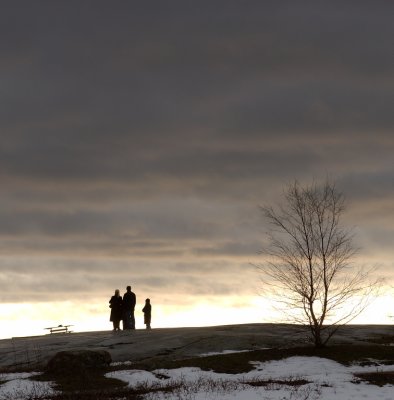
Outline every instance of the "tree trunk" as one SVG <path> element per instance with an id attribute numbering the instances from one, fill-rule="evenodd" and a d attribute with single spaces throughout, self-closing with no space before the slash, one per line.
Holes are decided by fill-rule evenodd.
<path id="1" fill-rule="evenodd" d="M 322 339 L 321 334 L 321 328 L 318 324 L 317 326 L 315 326 L 313 330 L 314 330 L 313 336 L 314 338 L 314 344 L 316 348 L 320 348 L 325 347 L 325 345 Z"/>

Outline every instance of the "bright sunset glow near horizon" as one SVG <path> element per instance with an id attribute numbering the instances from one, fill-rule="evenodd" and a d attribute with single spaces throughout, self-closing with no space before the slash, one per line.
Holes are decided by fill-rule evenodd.
<path id="1" fill-rule="evenodd" d="M 2 52 L 0 66 L 1 87 L 0 132 L 0 338 L 45 334 L 45 327 L 72 323 L 74 331 L 110 330 L 108 301 L 118 287 L 122 295 L 129 284 L 137 295 L 136 328 L 144 328 L 142 309 L 146 297 L 153 299 L 152 327 L 200 326 L 248 323 L 283 322 L 261 285 L 259 274 L 252 265 L 265 261 L 259 254 L 270 229 L 258 206 L 281 203 L 286 185 L 296 179 L 303 185 L 331 178 L 347 199 L 342 224 L 354 233 L 355 265 L 377 267 L 375 276 L 385 279 L 380 296 L 352 323 L 393 324 L 394 306 L 394 54 L 392 50 L 394 3 L 382 1 L 318 2 L 204 1 L 138 2 L 102 1 L 63 2 L 24 0 L 4 3 L 0 17 Z"/>

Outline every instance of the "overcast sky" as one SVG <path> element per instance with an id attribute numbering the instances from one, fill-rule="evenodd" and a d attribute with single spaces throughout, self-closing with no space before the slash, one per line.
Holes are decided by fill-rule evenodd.
<path id="1" fill-rule="evenodd" d="M 267 228 L 257 206 L 277 202 L 286 184 L 295 179 L 306 183 L 332 176 L 349 201 L 344 222 L 354 228 L 362 262 L 379 264 L 389 277 L 394 272 L 394 111 L 394 3 L 387 1 L 143 1 L 16 1 L 3 2 L 0 15 L 0 189 L 0 298 L 2 303 L 101 298 L 105 304 L 115 288 L 131 284 L 141 300 L 150 295 L 158 303 L 173 302 L 176 294 L 182 303 L 199 298 L 234 296 L 233 306 L 254 295 L 255 272 L 249 263 L 257 259 Z"/>

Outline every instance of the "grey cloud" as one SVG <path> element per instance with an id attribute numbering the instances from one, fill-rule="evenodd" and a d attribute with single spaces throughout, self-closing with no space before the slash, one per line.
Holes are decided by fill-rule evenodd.
<path id="1" fill-rule="evenodd" d="M 155 5 L 153 12 L 150 6 L 123 5 L 116 9 L 103 5 L 92 7 L 78 6 L 79 13 L 74 13 L 75 4 L 58 6 L 47 4 L 40 13 L 29 8 L 9 8 L 21 25 L 7 54 L 18 68 L 6 68 L 6 87 L 2 119 L 4 140 L 0 154 L 2 173 L 7 176 L 37 179 L 84 181 L 101 179 L 136 182 L 154 177 L 173 176 L 187 180 L 206 175 L 235 178 L 266 175 L 278 170 L 285 176 L 290 168 L 296 176 L 302 171 L 319 168 L 319 159 L 310 148 L 309 142 L 313 136 L 340 137 L 345 130 L 381 135 L 392 129 L 392 55 L 389 39 L 392 27 L 388 17 L 390 7 L 371 12 L 365 4 L 351 3 L 339 9 L 331 5 L 287 4 L 286 8 L 251 1 L 250 8 L 240 9 L 234 2 L 221 9 L 207 3 L 198 7 L 177 3 L 171 6 Z M 298 155 L 290 154 L 285 143 L 281 152 L 250 150 L 277 141 L 278 134 L 293 147 L 299 148 Z M 2 28 L 11 37 L 18 26 L 8 20 Z M 230 150 L 244 141 L 250 141 L 245 152 Z"/>
<path id="2" fill-rule="evenodd" d="M 136 280 L 148 290 L 167 288 L 209 296 L 214 292 L 229 295 L 244 272 L 240 264 L 257 253 L 265 228 L 256 205 L 277 201 L 284 185 L 295 178 L 305 181 L 332 173 L 355 208 L 346 221 L 351 225 L 359 218 L 364 224 L 363 245 L 387 251 L 390 226 L 367 225 L 370 218 L 390 220 L 390 208 L 378 209 L 378 200 L 393 198 L 392 152 L 394 63 L 392 48 L 394 4 L 384 1 L 361 1 L 321 3 L 249 1 L 241 6 L 238 1 L 210 2 L 105 2 L 40 2 L 16 1 L 3 6 L 0 18 L 0 40 L 2 45 L 0 131 L 0 240 L 0 278 L 5 287 L 20 290 L 37 299 L 48 299 L 55 287 L 63 298 L 74 292 L 82 296 L 87 283 L 102 293 L 146 269 Z M 201 271 L 221 283 L 204 285 L 204 279 L 198 276 Z M 30 255 L 34 260 L 21 260 Z M 198 285 L 187 283 L 192 278 Z"/>
<path id="3" fill-rule="evenodd" d="M 350 203 L 355 202 L 371 202 L 385 198 L 389 199 L 393 197 L 394 193 L 394 185 L 393 172 L 392 168 L 389 164 L 389 157 L 387 157 L 387 165 L 380 166 L 379 153 L 384 156 L 386 151 L 393 151 L 389 145 L 387 149 L 374 149 L 373 145 L 369 148 L 369 152 L 377 151 L 373 158 L 370 158 L 371 163 L 370 165 L 367 158 L 365 158 L 359 162 L 364 162 L 364 168 L 360 168 L 359 172 L 356 171 L 350 174 L 344 173 L 339 180 L 340 188 L 346 193 Z M 386 157 L 382 157 L 384 161 Z M 373 204 L 370 205 L 373 209 Z M 376 171 L 376 166 L 378 167 Z"/>
<path id="4" fill-rule="evenodd" d="M 178 10 L 156 4 L 153 13 L 150 8 L 126 6 L 123 13 L 106 6 L 104 16 L 102 7 L 80 8 L 76 15 L 72 6 L 62 7 L 63 19 L 53 17 L 51 13 L 58 15 L 59 9 L 47 5 L 39 17 L 33 22 L 27 8 L 18 10 L 19 18 L 25 26 L 19 29 L 19 43 L 26 41 L 25 50 L 29 55 L 35 48 L 38 54 L 32 57 L 36 64 L 33 68 L 38 82 L 51 92 L 49 100 L 64 99 L 66 108 L 85 109 L 88 114 L 107 109 L 112 117 L 112 126 L 120 116 L 124 123 L 136 123 L 136 119 L 140 120 L 139 127 L 149 125 L 148 110 L 152 110 L 151 119 L 161 115 L 160 124 L 175 117 L 173 103 L 179 111 L 177 117 L 185 114 L 185 108 L 201 103 L 214 94 L 228 91 L 248 76 L 255 82 L 265 81 L 274 73 L 281 79 L 299 81 L 298 71 L 316 78 L 330 78 L 333 70 L 347 79 L 360 73 L 364 80 L 376 69 L 374 76 L 382 77 L 384 67 L 392 75 L 389 41 L 385 40 L 392 32 L 389 12 L 373 13 L 358 4 L 343 8 L 305 5 L 281 7 L 251 2 L 250 8 L 226 7 L 219 11 L 208 4 L 188 9 L 178 3 Z M 39 97 L 34 103 L 27 96 L 28 104 L 35 108 L 45 96 Z M 51 109 L 63 103 L 48 101 L 44 104 Z M 8 24 L 8 30 L 13 33 L 15 26 Z M 23 87 L 30 81 L 26 79 L 19 84 Z M 20 32 L 26 32 L 29 27 L 31 31 L 23 37 Z M 164 109 L 171 115 L 160 112 Z"/>
<path id="5" fill-rule="evenodd" d="M 217 256 L 238 257 L 243 256 L 246 260 L 259 252 L 261 248 L 261 242 L 256 241 L 249 237 L 247 242 L 243 241 L 231 241 L 223 243 L 216 243 L 211 246 L 197 248 L 193 249 L 193 253 L 197 255 L 212 256 Z"/>
<path id="6" fill-rule="evenodd" d="M 138 297 L 145 296 L 152 292 L 159 297 L 170 297 L 176 295 L 198 296 L 217 295 L 225 295 L 229 293 L 241 293 L 249 290 L 248 286 L 243 284 L 251 277 L 247 274 L 240 276 L 236 273 L 238 266 L 231 263 L 227 265 L 220 263 L 220 269 L 212 265 L 210 269 L 206 269 L 202 277 L 200 269 L 193 263 L 185 261 L 183 269 L 174 274 L 172 267 L 174 263 L 170 261 L 162 263 L 141 259 L 130 260 L 126 259 L 98 259 L 56 258 L 18 258 L 5 263 L 3 259 L 0 266 L 0 281 L 2 285 L 1 302 L 7 302 L 13 294 L 23 293 L 23 296 L 14 296 L 11 300 L 15 302 L 36 301 L 80 301 L 86 299 L 87 293 L 89 298 L 94 299 L 101 298 L 106 299 L 115 288 L 125 289 L 126 285 L 130 284 L 136 292 Z M 30 274 L 33 269 L 35 274 Z"/>

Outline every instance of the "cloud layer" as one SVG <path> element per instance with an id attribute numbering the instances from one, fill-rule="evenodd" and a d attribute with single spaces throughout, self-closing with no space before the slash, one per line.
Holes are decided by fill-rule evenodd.
<path id="1" fill-rule="evenodd" d="M 392 49 L 394 5 L 386 1 L 340 3 L 280 2 L 183 2 L 108 2 L 95 1 L 58 3 L 17 1 L 3 7 L 0 19 L 1 56 L 0 161 L 0 277 L 2 302 L 50 301 L 55 291 L 57 299 L 84 298 L 88 292 L 103 297 L 131 281 L 140 292 L 157 294 L 164 303 L 168 293 L 184 296 L 254 296 L 251 281 L 257 279 L 247 264 L 256 259 L 267 229 L 258 210 L 258 204 L 277 202 L 285 185 L 294 178 L 304 182 L 332 176 L 350 201 L 345 223 L 355 227 L 366 261 L 381 264 L 389 276 L 393 267 L 393 248 L 394 142 L 394 55 Z"/>

